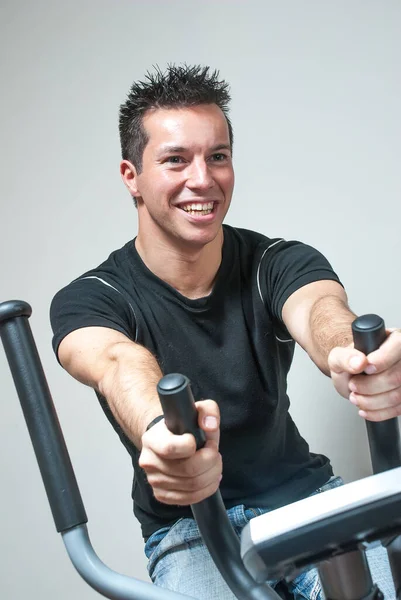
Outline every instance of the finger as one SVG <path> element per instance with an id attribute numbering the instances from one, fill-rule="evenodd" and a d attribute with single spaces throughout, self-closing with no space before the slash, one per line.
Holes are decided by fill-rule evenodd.
<path id="1" fill-rule="evenodd" d="M 366 420 L 375 422 L 379 422 L 387 420 L 401 415 L 401 408 L 399 404 L 398 406 L 385 408 L 380 410 L 372 411 L 359 410 L 358 414 Z"/>
<path id="2" fill-rule="evenodd" d="M 157 455 L 173 460 L 174 459 L 187 458 L 195 454 L 196 450 L 196 443 L 194 437 L 188 433 L 180 435 L 176 435 L 169 431 L 164 421 L 160 421 L 142 436 L 142 447 L 150 449 Z"/>
<path id="3" fill-rule="evenodd" d="M 204 447 L 197 452 L 190 458 L 172 460 L 153 453 L 150 449 L 144 448 L 141 453 L 139 460 L 139 466 L 145 470 L 147 474 L 159 472 L 177 478 L 191 478 L 196 477 L 208 471 L 215 466 L 219 467 L 222 471 L 222 459 L 220 454 L 217 450 L 215 442 L 213 448 Z"/>
<path id="4" fill-rule="evenodd" d="M 198 425 L 206 433 L 206 439 L 214 441 L 218 447 L 220 436 L 220 411 L 216 402 L 208 399 L 196 402 L 196 407 L 198 411 Z"/>
<path id="5" fill-rule="evenodd" d="M 367 357 L 361 352 L 350 346 L 344 348 L 340 347 L 333 348 L 328 357 L 328 364 L 330 371 L 339 374 L 345 372 L 352 375 L 362 373 L 368 365 Z"/>
<path id="6" fill-rule="evenodd" d="M 159 489 L 153 490 L 156 499 L 164 504 L 186 506 L 191 504 L 195 504 L 209 497 L 217 491 L 221 479 L 221 475 L 217 480 L 211 483 L 206 487 L 195 492 L 183 492 L 179 490 L 169 490 Z"/>
<path id="7" fill-rule="evenodd" d="M 401 362 L 399 362 L 388 369 L 380 373 L 367 376 L 362 375 L 358 375 L 351 378 L 349 384 L 349 390 L 352 392 L 363 395 L 375 395 L 389 392 L 401 387 Z"/>
<path id="8" fill-rule="evenodd" d="M 348 400 L 350 394 L 349 385 L 351 375 L 344 372 L 338 373 L 331 371 L 331 378 L 336 389 L 339 394 Z"/>
<path id="9" fill-rule="evenodd" d="M 387 408 L 391 409 L 401 405 L 401 388 L 396 389 L 383 394 L 367 395 L 355 394 L 354 392 L 350 394 L 349 400 L 361 410 L 369 411 L 384 410 Z"/>
<path id="10" fill-rule="evenodd" d="M 367 358 L 370 364 L 376 368 L 376 372 L 382 372 L 401 362 L 401 330 L 397 329 L 388 330 L 388 335 L 386 339 L 380 347 L 380 348 L 369 354 Z"/>
<path id="11" fill-rule="evenodd" d="M 221 474 L 221 465 L 217 461 L 209 470 L 195 477 L 177 477 L 158 472 L 154 473 L 150 473 L 147 477 L 149 483 L 154 489 L 167 490 L 174 490 L 182 492 L 188 492 L 192 493 L 203 489 L 219 479 Z"/>

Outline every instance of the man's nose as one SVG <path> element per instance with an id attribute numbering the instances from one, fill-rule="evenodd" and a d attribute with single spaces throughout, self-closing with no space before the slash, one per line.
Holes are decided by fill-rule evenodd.
<path id="1" fill-rule="evenodd" d="M 214 184 L 210 169 L 206 161 L 202 159 L 203 160 L 193 161 L 188 169 L 187 187 L 191 189 L 200 189 L 205 190 L 211 188 Z"/>

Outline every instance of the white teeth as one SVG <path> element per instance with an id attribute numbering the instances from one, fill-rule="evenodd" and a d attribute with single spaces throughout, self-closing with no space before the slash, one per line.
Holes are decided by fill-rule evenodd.
<path id="1" fill-rule="evenodd" d="M 188 204 L 182 207 L 186 212 L 194 213 L 196 212 L 204 214 L 209 214 L 213 209 L 214 202 L 210 202 L 208 203 L 203 203 L 205 204 L 198 203 Z"/>
<path id="2" fill-rule="evenodd" d="M 193 215 L 207 215 L 211 213 L 213 211 L 211 210 L 206 210 L 202 211 L 196 210 L 186 210 L 187 213 Z"/>

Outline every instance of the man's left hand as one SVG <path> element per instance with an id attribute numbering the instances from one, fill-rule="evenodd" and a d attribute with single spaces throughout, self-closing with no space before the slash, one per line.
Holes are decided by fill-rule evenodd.
<path id="1" fill-rule="evenodd" d="M 338 392 L 359 408 L 359 415 L 369 421 L 383 421 L 401 415 L 401 329 L 387 329 L 388 336 L 380 348 L 367 356 L 355 349 L 352 345 L 345 348 L 337 347 L 330 352 L 328 359 L 328 364 L 334 385 Z"/>

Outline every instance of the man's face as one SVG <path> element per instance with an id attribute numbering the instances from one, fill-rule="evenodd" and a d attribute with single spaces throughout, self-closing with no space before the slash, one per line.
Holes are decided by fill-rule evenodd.
<path id="1" fill-rule="evenodd" d="M 151 233 L 181 244 L 194 246 L 202 246 L 212 241 L 218 233 L 231 201 L 234 183 L 234 174 L 232 165 L 228 126 L 223 113 L 217 105 L 211 104 L 179 109 L 157 109 L 145 115 L 143 123 L 149 139 L 144 151 L 142 172 L 135 177 L 136 194 L 138 208 L 140 232 Z"/>

